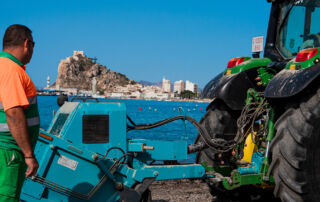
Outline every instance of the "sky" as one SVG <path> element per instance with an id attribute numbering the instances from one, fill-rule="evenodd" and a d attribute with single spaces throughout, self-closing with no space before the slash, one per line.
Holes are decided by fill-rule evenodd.
<path id="1" fill-rule="evenodd" d="M 161 81 L 163 77 L 173 82 L 179 80 L 188 80 L 198 84 L 201 89 L 213 78 L 225 69 L 228 62 L 232 57 L 251 56 L 251 45 L 252 37 L 259 36 L 266 36 L 268 22 L 271 4 L 264 0 L 232 0 L 228 1 L 208 0 L 85 0 L 25 1 L 15 0 L 15 1 L 1 0 L 0 15 L 0 45 L 2 49 L 2 38 L 7 27 L 13 24 L 22 24 L 27 26 L 32 30 L 34 39 L 36 43 L 32 60 L 27 66 L 27 71 L 37 88 L 42 88 L 46 86 L 46 79 L 49 75 L 52 83 L 56 80 L 59 61 L 73 55 L 73 50 L 83 50 L 88 57 L 96 57 L 99 63 L 114 71 L 124 74 L 130 79 L 138 81 L 143 80 L 154 82 Z"/>

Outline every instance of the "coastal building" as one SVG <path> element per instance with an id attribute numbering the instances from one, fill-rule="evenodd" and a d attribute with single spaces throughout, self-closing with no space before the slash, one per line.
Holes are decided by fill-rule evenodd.
<path id="1" fill-rule="evenodd" d="M 80 91 L 76 88 L 63 88 L 59 87 L 59 89 L 52 89 L 54 90 L 58 90 L 65 93 L 69 95 L 77 95 L 79 92 Z"/>
<path id="2" fill-rule="evenodd" d="M 170 93 L 171 91 L 171 81 L 170 80 L 166 80 L 164 77 L 162 80 L 162 90 L 163 92 Z"/>
<path id="3" fill-rule="evenodd" d="M 184 91 L 185 87 L 184 89 L 185 84 L 184 81 L 181 80 L 179 81 L 174 82 L 174 93 L 178 93 L 179 94 Z"/>
<path id="4" fill-rule="evenodd" d="M 197 92 L 198 85 L 187 80 L 186 82 L 185 89 L 186 90 L 188 90 L 194 93 L 198 93 Z"/>
<path id="5" fill-rule="evenodd" d="M 160 100 L 158 99 L 162 100 L 165 100 L 169 98 L 169 94 L 167 93 L 158 93 L 150 91 L 151 92 L 147 92 L 143 94 L 143 98 L 146 99 L 153 99 Z"/>
<path id="6" fill-rule="evenodd" d="M 124 96 L 123 93 L 111 92 L 113 93 L 109 93 L 105 94 L 108 96 L 106 97 L 115 98 L 122 98 Z"/>
<path id="7" fill-rule="evenodd" d="M 196 93 L 197 95 L 198 91 L 198 84 L 195 84 L 194 82 L 194 93 Z"/>
<path id="8" fill-rule="evenodd" d="M 134 91 L 136 92 L 132 92 L 130 96 L 130 98 L 138 98 L 138 99 L 142 98 L 142 93 L 138 91 Z"/>
<path id="9" fill-rule="evenodd" d="M 48 76 L 47 79 L 47 84 L 46 89 L 50 88 L 50 76 Z"/>

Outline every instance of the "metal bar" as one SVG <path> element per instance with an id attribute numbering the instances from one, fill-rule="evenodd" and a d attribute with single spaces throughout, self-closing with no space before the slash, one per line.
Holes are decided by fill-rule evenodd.
<path id="1" fill-rule="evenodd" d="M 268 172 L 269 168 L 269 154 L 270 144 L 273 139 L 275 135 L 274 120 L 275 122 L 275 112 L 273 108 L 270 108 L 269 114 L 268 127 L 268 135 L 266 140 L 267 140 L 265 156 L 264 162 L 263 162 L 262 166 L 263 180 L 265 181 L 269 181 L 270 179 Z"/>
<path id="2" fill-rule="evenodd" d="M 226 190 L 232 190 L 241 186 L 244 185 L 258 184 L 263 182 L 262 179 L 262 174 L 256 174 L 240 175 L 240 173 L 238 172 L 234 172 L 229 179 L 229 177 L 224 177 L 222 183 Z"/>
<path id="3" fill-rule="evenodd" d="M 74 191 L 61 185 L 55 183 L 51 181 L 44 178 L 38 176 L 38 177 L 33 180 L 37 182 L 38 182 L 48 187 L 60 192 L 69 196 L 71 196 L 86 200 L 87 200 L 88 196 L 84 194 Z"/>
<path id="4" fill-rule="evenodd" d="M 45 178 L 39 176 L 35 176 L 32 180 L 39 183 L 44 185 L 52 189 L 60 192 L 66 195 L 67 195 L 79 198 L 85 200 L 89 200 L 106 181 L 107 181 L 108 178 L 105 174 L 99 181 L 97 185 L 91 189 L 89 193 L 87 194 L 83 194 L 79 192 L 75 191 L 63 186 L 56 183 Z"/>
<path id="5" fill-rule="evenodd" d="M 270 108 L 269 116 L 268 125 L 268 132 L 267 141 L 272 141 L 273 137 L 274 139 L 275 131 L 274 126 L 275 112 L 273 108 Z"/>

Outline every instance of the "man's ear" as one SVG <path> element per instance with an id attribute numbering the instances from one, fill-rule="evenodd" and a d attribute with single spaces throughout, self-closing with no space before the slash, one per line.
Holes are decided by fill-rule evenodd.
<path id="1" fill-rule="evenodd" d="M 28 47 L 28 39 L 25 39 L 24 44 L 23 42 L 24 48 L 26 48 Z"/>

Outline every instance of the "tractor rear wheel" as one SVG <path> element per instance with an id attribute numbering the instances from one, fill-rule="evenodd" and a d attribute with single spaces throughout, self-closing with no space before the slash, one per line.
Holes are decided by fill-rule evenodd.
<path id="1" fill-rule="evenodd" d="M 238 116 L 241 112 L 232 111 L 226 106 L 220 103 L 220 104 L 214 106 L 208 110 L 199 123 L 206 128 L 211 137 L 217 137 L 222 138 L 227 140 L 231 140 L 235 137 L 237 130 L 236 123 Z M 212 184 L 208 182 L 208 186 L 210 190 L 211 195 L 215 197 L 214 201 L 221 202 L 229 202 L 268 201 L 278 201 L 272 196 L 272 191 L 268 190 L 264 190 L 260 188 L 255 187 L 251 185 L 243 186 L 233 190 L 226 190 L 222 184 Z M 222 165 L 229 165 L 230 160 L 231 156 L 231 152 L 220 155 L 216 152 L 210 149 L 206 149 L 198 153 L 196 158 L 196 162 L 200 164 L 204 162 L 209 166 L 217 166 Z M 195 143 L 203 141 L 199 134 L 196 138 Z"/>
<path id="2" fill-rule="evenodd" d="M 272 162 L 270 166 L 270 171 L 275 181 L 275 188 L 274 192 L 275 196 L 280 197 L 284 201 L 320 201 L 320 163 L 319 159 L 320 155 L 320 88 L 318 91 L 305 101 L 300 104 L 298 108 L 290 108 L 279 118 L 275 125 L 276 131 L 276 135 L 270 146 L 270 150 L 272 153 Z"/>
<path id="3" fill-rule="evenodd" d="M 235 136 L 237 131 L 236 122 L 237 117 L 232 116 L 230 110 L 225 104 L 215 104 L 211 109 L 209 109 L 206 113 L 201 120 L 200 123 L 207 131 L 209 135 L 213 138 L 222 138 L 228 140 L 232 140 Z M 229 165 L 228 164 L 231 156 L 226 153 L 217 157 L 220 154 L 209 148 L 197 153 L 196 162 L 200 164 L 204 161 L 209 166 L 214 166 L 221 165 L 221 163 Z M 198 134 L 194 143 L 198 143 L 203 141 L 202 137 Z"/>

